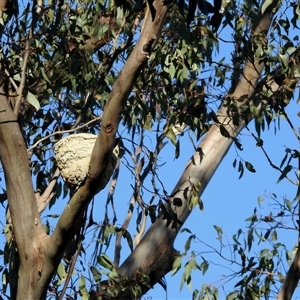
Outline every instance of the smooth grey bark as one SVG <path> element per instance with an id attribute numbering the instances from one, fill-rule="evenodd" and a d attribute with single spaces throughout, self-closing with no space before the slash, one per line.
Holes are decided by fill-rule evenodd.
<path id="1" fill-rule="evenodd" d="M 19 261 L 19 268 L 15 275 L 17 282 L 17 288 L 16 299 L 22 299 L 35 300 L 37 290 L 43 294 L 46 288 L 45 284 L 40 285 L 40 289 L 33 283 L 40 282 L 44 283 L 43 270 L 44 261 L 43 252 L 43 243 L 46 237 L 46 233 L 40 220 L 30 174 L 29 164 L 26 147 L 17 119 L 10 106 L 3 88 L 0 88 L 0 157 L 4 172 L 9 206 L 13 227 L 14 240 L 18 249 Z"/>
<path id="2" fill-rule="evenodd" d="M 167 209 L 171 214 L 176 215 L 178 222 L 168 224 L 168 218 L 161 217 L 152 224 L 141 241 L 130 256 L 123 263 L 118 270 L 122 276 L 133 277 L 135 273 L 139 268 L 150 277 L 150 281 L 152 285 L 159 281 L 162 277 L 172 269 L 172 264 L 177 254 L 173 247 L 174 241 L 182 225 L 191 213 L 189 206 L 188 200 L 194 191 L 195 187 L 198 187 L 198 196 L 202 194 L 217 168 L 233 143 L 233 139 L 237 137 L 243 126 L 243 120 L 237 128 L 233 123 L 230 113 L 228 114 L 226 107 L 222 107 L 217 116 L 219 122 L 214 124 L 199 145 L 197 150 L 194 154 L 184 170 L 169 199 L 171 206 Z M 237 85 L 232 95 L 230 95 L 231 99 L 237 100 L 237 106 L 239 107 L 249 100 L 255 93 L 259 79 L 264 68 L 263 58 L 253 57 L 247 60 Z M 275 1 L 265 10 L 264 14 L 259 14 L 257 24 L 254 24 L 252 37 L 249 42 L 257 42 L 256 39 L 259 35 L 266 36 L 272 21 L 273 12 L 277 7 L 279 1 Z M 219 130 L 221 125 L 230 133 L 230 138 L 224 137 Z M 183 205 L 177 206 L 172 204 L 175 198 L 180 200 Z M 145 285 L 142 290 L 144 294 L 149 288 Z M 121 295 L 115 298 L 121 299 L 123 296 Z M 108 295 L 106 299 L 111 299 Z"/>
<path id="3" fill-rule="evenodd" d="M 287 300 L 292 299 L 293 294 L 298 285 L 300 277 L 300 250 L 299 247 L 291 265 L 286 275 L 281 288 L 278 294 L 277 299 L 280 300 Z"/>

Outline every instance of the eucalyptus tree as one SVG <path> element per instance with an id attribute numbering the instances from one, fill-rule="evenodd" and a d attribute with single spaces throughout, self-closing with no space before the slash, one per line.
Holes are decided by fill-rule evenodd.
<path id="1" fill-rule="evenodd" d="M 9 0 L 1 2 L 0 27 L 1 39 L 0 154 L 5 180 L 1 197 L 3 205 L 7 207 L 5 233 L 4 263 L 2 267 L 3 293 L 14 299 L 42 299 L 53 296 L 62 299 L 66 293 L 72 297 L 107 299 L 138 299 L 157 283 L 164 285 L 163 276 L 172 270 L 175 274 L 181 266 L 181 253 L 174 249 L 175 238 L 195 206 L 203 207 L 200 197 L 231 145 L 242 148 L 238 134 L 254 119 L 257 131 L 257 146 L 264 147 L 259 133 L 281 114 L 287 117 L 285 107 L 293 96 L 299 78 L 299 54 L 297 34 L 291 39 L 300 14 L 298 2 L 262 1 L 216 1 L 212 4 L 204 0 L 194 1 L 143 0 L 131 1 L 35 1 L 26 3 Z M 116 205 L 119 200 L 113 198 L 122 161 L 133 174 L 132 197 L 122 226 L 118 226 L 116 214 L 111 222 L 106 213 L 103 220 L 97 219 L 93 211 L 94 196 L 109 184 L 108 204 Z M 174 144 L 174 158 L 180 157 L 180 137 L 193 133 L 198 144 L 194 146 L 194 153 L 179 178 L 173 191 L 166 191 L 159 175 L 159 159 L 167 140 Z M 94 281 L 92 287 L 82 275 L 78 286 L 73 283 L 73 271 L 79 255 L 85 251 L 84 236 L 90 227 L 101 236 L 95 244 L 96 263 L 89 267 Z M 247 279 L 239 283 L 240 289 L 232 293 L 230 297 L 240 299 L 263 296 L 267 297 L 270 293 L 266 283 L 258 288 L 253 284 L 259 273 L 258 269 L 254 272 L 248 259 L 239 251 L 244 260 L 241 271 L 250 272 L 251 288 Z M 298 250 L 279 297 L 290 299 L 299 281 Z M 69 200 L 53 225 L 44 216 L 64 197 Z M 206 270 L 207 266 L 191 259 L 184 269 L 183 283 L 189 283 L 192 269 Z M 134 207 L 140 210 L 137 221 L 139 228 L 135 238 L 128 228 Z M 215 55 L 226 43 L 231 45 L 231 57 L 215 61 Z M 121 264 L 120 257 L 122 237 L 126 238 L 132 252 Z M 115 237 L 115 257 L 110 259 L 103 252 L 103 244 L 111 243 Z M 145 138 L 154 129 L 156 146 L 152 148 L 146 145 Z M 238 169 L 242 176 L 245 168 L 252 172 L 256 171 L 250 162 L 240 163 Z M 292 169 L 290 163 L 283 169 L 284 163 L 278 169 L 283 180 Z M 200 298 L 208 297 L 215 292 L 209 290 L 200 292 Z M 143 195 L 146 191 L 150 195 L 148 202 Z M 150 227 L 146 227 L 146 219 L 152 220 Z M 107 274 L 107 280 L 101 280 L 101 274 Z"/>

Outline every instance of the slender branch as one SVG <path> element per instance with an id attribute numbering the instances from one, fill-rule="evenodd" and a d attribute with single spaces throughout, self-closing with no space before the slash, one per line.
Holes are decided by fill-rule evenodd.
<path id="1" fill-rule="evenodd" d="M 165 208 L 167 212 L 174 215 L 174 220 L 167 215 L 162 215 L 151 225 L 141 241 L 130 256 L 124 262 L 119 269 L 119 274 L 131 277 L 139 267 L 151 278 L 151 285 L 156 283 L 161 277 L 171 270 L 173 261 L 176 256 L 176 252 L 174 249 L 174 241 L 181 227 L 191 213 L 188 199 L 196 187 L 199 187 L 196 192 L 201 196 L 211 178 L 232 144 L 232 140 L 222 136 L 219 127 L 215 123 L 210 128 L 207 134 L 201 142 L 185 168 L 169 199 L 170 206 Z M 242 71 L 241 77 L 234 92 L 230 96 L 237 101 L 237 106 L 243 105 L 247 100 L 246 98 L 252 98 L 256 91 L 257 83 L 265 65 L 262 57 L 257 57 L 253 56 L 247 60 Z M 268 30 L 271 24 L 273 16 L 273 10 L 278 4 L 279 0 L 274 2 L 265 10 L 264 14 L 259 13 L 257 18 L 258 24 L 254 26 L 253 32 L 251 36 L 251 40 L 256 43 L 255 38 L 259 36 L 266 36 Z M 228 114 L 226 106 L 221 108 L 217 116 L 220 122 L 226 129 L 231 137 L 236 137 L 243 128 L 243 123 L 236 127 Z M 180 206 L 174 205 L 179 201 L 173 202 L 174 198 L 180 200 Z M 146 287 L 141 287 L 144 292 L 148 290 Z M 226 120 L 231 122 L 226 124 Z M 168 226 L 168 221 L 172 223 Z"/>
<path id="2" fill-rule="evenodd" d="M 80 223 L 85 210 L 99 187 L 99 182 L 105 173 L 107 166 L 110 161 L 115 143 L 115 136 L 124 106 L 128 97 L 137 78 L 149 55 L 156 43 L 161 31 L 162 25 L 168 9 L 161 1 L 155 1 L 156 9 L 156 16 L 154 20 L 150 17 L 147 27 L 150 30 L 145 30 L 140 37 L 114 84 L 107 103 L 106 103 L 101 124 L 101 129 L 94 146 L 91 157 L 88 174 L 84 183 L 77 191 L 70 200 L 67 206 L 61 215 L 51 237 L 52 242 L 47 250 L 49 256 L 55 258 L 55 264 L 57 265 L 65 247 L 68 242 L 77 231 L 80 226 Z"/>
<path id="3" fill-rule="evenodd" d="M 160 134 L 162 135 L 157 135 L 155 151 L 151 156 L 149 160 L 147 165 L 141 175 L 140 178 L 141 185 L 142 185 L 144 181 L 148 176 L 149 174 L 153 169 L 156 163 L 158 156 L 160 152 L 166 144 L 166 142 L 163 142 L 164 138 L 165 138 L 165 134 Z M 133 210 L 136 203 L 136 199 L 133 192 L 129 204 L 129 208 L 124 221 L 123 222 L 122 228 L 127 229 L 132 218 L 133 214 Z M 115 248 L 114 263 L 115 267 L 118 267 L 119 265 L 120 260 L 121 244 L 122 233 L 117 233 L 116 236 Z"/>
<path id="4" fill-rule="evenodd" d="M 240 79 L 234 92 L 232 96 L 235 98 L 239 98 L 242 96 L 248 95 L 249 96 L 254 94 L 256 90 L 258 81 L 265 66 L 265 64 L 262 57 L 253 57 L 253 59 L 247 59 L 244 66 Z M 254 39 L 259 38 L 266 38 L 273 16 L 273 11 L 277 6 L 279 0 L 277 0 L 272 2 L 265 11 L 263 15 L 261 12 L 261 8 L 259 9 L 258 24 L 254 25 L 254 28 L 249 42 L 254 43 L 262 43 Z M 240 106 L 245 101 L 241 101 L 238 106 Z"/>
<path id="5" fill-rule="evenodd" d="M 88 94 L 85 100 L 85 104 L 80 114 L 77 118 L 73 126 L 76 127 L 81 121 L 87 110 L 92 102 L 100 87 L 103 83 L 108 73 L 111 69 L 113 65 L 113 64 L 120 54 L 128 48 L 131 44 L 135 32 L 136 24 L 136 19 L 134 22 L 132 31 L 125 44 L 120 47 L 116 49 L 114 49 L 114 51 L 111 56 L 106 59 L 108 60 L 104 62 L 100 62 L 98 69 L 98 73 L 100 73 L 101 67 L 104 63 L 106 66 L 105 70 L 102 70 L 100 78 L 96 81 L 95 85 L 93 86 L 91 90 Z M 96 77 L 96 79 L 98 75 L 97 73 Z"/>
<path id="6" fill-rule="evenodd" d="M 114 256 L 114 266 L 117 267 L 119 266 L 121 255 L 121 251 L 122 245 L 121 247 L 122 232 L 118 233 L 116 233 L 116 238 Z M 133 195 L 132 196 L 129 203 L 129 208 L 125 218 L 122 225 L 122 229 L 126 230 L 127 229 L 129 225 L 133 214 L 133 210 L 136 202 L 136 200 Z"/>
<path id="7" fill-rule="evenodd" d="M 34 28 L 35 28 L 38 17 L 41 12 L 40 3 L 41 0 L 39 0 L 37 9 L 36 11 L 34 10 L 38 1 L 34 0 L 32 6 L 32 22 L 30 28 L 29 34 L 26 41 L 25 46 L 23 61 L 21 72 L 21 78 L 19 87 L 17 91 L 18 92 L 18 96 L 15 105 L 14 110 L 14 114 L 18 117 L 19 112 L 23 97 L 24 87 L 25 89 L 27 67 L 30 51 L 31 45 L 31 41 L 33 37 Z"/>
<path id="8" fill-rule="evenodd" d="M 24 54 L 23 58 L 23 62 L 21 74 L 21 79 L 19 87 L 17 93 L 18 91 L 18 96 L 15 105 L 14 109 L 14 113 L 17 117 L 18 116 L 20 107 L 22 101 L 24 88 L 25 88 L 26 77 L 27 65 L 29 56 L 30 48 L 30 40 L 32 36 L 31 32 L 28 38 L 27 39 Z"/>
<path id="9" fill-rule="evenodd" d="M 281 106 L 280 110 L 286 119 L 294 134 L 298 140 L 299 142 L 300 140 L 300 136 L 296 129 L 293 125 L 284 108 L 282 107 Z"/>
<path id="10" fill-rule="evenodd" d="M 114 215 L 114 221 L 114 225 L 117 219 L 114 203 L 114 195 L 116 187 L 118 180 L 120 168 L 120 156 L 117 161 L 116 167 L 115 168 L 114 173 L 110 182 L 109 190 L 106 205 L 108 205 L 110 201 L 112 208 Z"/>
<path id="11" fill-rule="evenodd" d="M 55 194 L 53 191 L 60 173 L 58 169 L 56 169 L 52 178 L 50 182 L 42 195 L 37 197 L 37 201 L 38 211 L 40 215 L 45 209 L 49 202 Z"/>
<path id="12" fill-rule="evenodd" d="M 39 192 L 35 193 L 36 203 L 37 201 L 38 213 L 40 214 L 44 211 L 49 202 L 55 194 L 53 191 L 55 185 L 57 181 L 58 177 L 60 173 L 58 169 L 57 168 L 49 184 L 42 195 L 40 196 Z M 6 214 L 6 219 L 8 224 L 12 222 L 9 207 Z"/>
<path id="13" fill-rule="evenodd" d="M 143 168 L 144 164 L 144 158 L 141 158 L 139 162 L 135 165 L 135 180 L 134 197 L 142 210 L 142 219 L 139 231 L 135 236 L 133 242 L 134 246 L 137 246 L 139 242 L 145 231 L 146 223 L 146 219 L 147 219 L 145 207 L 144 202 L 141 195 L 141 185 L 140 174 Z"/>
<path id="14" fill-rule="evenodd" d="M 16 91 L 18 91 L 19 88 L 13 79 L 10 75 L 7 69 L 5 69 L 5 73 L 8 77 L 9 79 Z"/>
<path id="15" fill-rule="evenodd" d="M 60 131 L 56 131 L 44 137 L 39 140 L 29 148 L 28 148 L 27 152 L 31 152 L 34 149 L 42 142 L 50 138 L 51 137 L 56 135 L 59 134 L 71 133 L 77 130 L 84 128 L 89 125 L 94 123 L 98 121 L 101 121 L 102 117 L 102 115 L 100 115 L 100 116 L 80 126 L 72 128 L 72 129 Z"/>
<path id="16" fill-rule="evenodd" d="M 73 274 L 74 269 L 77 261 L 78 256 L 80 252 L 80 247 L 81 249 L 82 242 L 79 235 L 79 238 L 78 236 L 79 241 L 77 241 L 77 248 L 75 253 L 72 257 L 71 263 L 68 272 L 67 277 L 66 277 L 62 291 L 60 293 L 58 300 L 62 300 L 67 288 L 69 282 Z"/>
<path id="17" fill-rule="evenodd" d="M 281 173 L 282 175 L 283 171 L 279 167 L 274 164 L 266 151 L 263 145 L 260 145 L 261 144 L 261 140 L 257 137 L 254 134 L 249 128 L 249 127 L 245 125 L 245 127 L 247 130 L 248 131 L 260 146 L 259 146 L 262 150 L 265 156 L 271 167 L 275 169 Z M 286 175 L 285 174 L 285 178 L 290 182 L 295 185 L 298 185 L 298 183 L 294 181 Z"/>

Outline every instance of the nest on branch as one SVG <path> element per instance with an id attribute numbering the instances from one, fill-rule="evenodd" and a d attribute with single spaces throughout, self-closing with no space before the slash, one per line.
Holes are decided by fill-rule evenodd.
<path id="1" fill-rule="evenodd" d="M 70 189 L 74 191 L 74 190 L 78 189 L 81 184 L 86 177 L 88 173 L 89 166 L 91 155 L 97 136 L 92 134 L 84 133 L 71 135 L 60 140 L 56 145 L 54 149 L 56 162 L 59 169 L 62 177 L 65 182 Z M 113 153 L 109 162 L 106 168 L 105 174 L 104 174 L 99 183 L 99 187 L 97 192 L 106 186 L 110 179 L 111 175 L 112 175 L 119 157 L 120 151 L 119 145 L 115 145 L 117 146 L 113 149 Z"/>

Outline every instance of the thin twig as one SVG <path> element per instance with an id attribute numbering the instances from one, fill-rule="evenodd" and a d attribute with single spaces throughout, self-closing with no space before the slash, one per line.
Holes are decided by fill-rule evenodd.
<path id="1" fill-rule="evenodd" d="M 18 91 L 19 88 L 13 79 L 10 75 L 7 69 L 5 69 L 5 73 L 8 77 L 9 79 L 16 91 Z"/>
<path id="2" fill-rule="evenodd" d="M 49 202 L 55 194 L 53 191 L 55 185 L 57 181 L 58 177 L 60 173 L 58 169 L 57 168 L 49 184 L 42 195 L 39 195 L 39 192 L 36 192 L 35 195 L 37 203 L 38 211 L 39 214 L 41 214 L 45 209 Z M 11 217 L 9 209 L 9 207 L 6 214 L 6 219 L 8 224 L 11 223 Z"/>
<path id="3" fill-rule="evenodd" d="M 61 131 L 57 131 L 46 136 L 38 141 L 33 145 L 29 148 L 28 148 L 27 152 L 29 152 L 33 150 L 35 148 L 42 142 L 46 140 L 52 136 L 59 134 L 70 133 L 85 127 L 93 123 L 101 120 L 102 119 L 102 115 L 100 115 L 100 116 L 82 125 L 75 128 L 74 128 L 67 130 Z"/>
<path id="4" fill-rule="evenodd" d="M 23 62 L 21 74 L 21 79 L 19 87 L 17 91 L 18 92 L 18 96 L 15 104 L 14 111 L 15 116 L 18 117 L 20 106 L 22 101 L 23 93 L 25 87 L 26 77 L 27 65 L 29 56 L 30 48 L 30 41 L 32 37 L 32 30 L 31 28 L 29 36 L 27 39 L 24 54 L 23 58 Z"/>
<path id="5" fill-rule="evenodd" d="M 166 144 L 166 142 L 163 142 L 164 138 L 165 138 L 165 134 L 160 134 L 162 135 L 157 136 L 157 142 L 154 153 L 153 158 L 149 159 L 147 166 L 144 169 L 140 177 L 139 176 L 140 184 L 142 185 L 145 179 L 146 179 L 150 172 L 153 172 L 153 165 L 157 160 L 158 156 L 160 152 Z M 130 199 L 129 208 L 122 226 L 122 229 L 127 229 L 132 218 L 133 214 L 133 210 L 137 201 L 136 197 L 134 192 Z M 120 258 L 121 244 L 122 232 L 116 234 L 115 250 L 114 259 L 114 263 L 115 267 L 119 267 Z M 131 156 L 133 160 L 133 162 L 135 158 L 133 154 Z"/>
<path id="6" fill-rule="evenodd" d="M 298 140 L 299 142 L 300 140 L 300 136 L 299 134 L 293 125 L 290 119 L 286 113 L 285 109 L 282 107 L 281 106 L 280 110 L 286 119 L 293 132 Z"/>
<path id="7" fill-rule="evenodd" d="M 61 172 L 57 169 L 56 169 L 52 178 L 44 192 L 41 196 L 38 196 L 38 194 L 36 194 L 37 198 L 37 202 L 38 210 L 40 214 L 44 211 L 47 205 L 52 198 L 55 194 L 53 191 L 60 173 Z"/>
<path id="8" fill-rule="evenodd" d="M 62 290 L 59 296 L 58 300 L 62 300 L 67 288 L 67 286 L 72 276 L 77 260 L 78 256 L 80 252 L 80 248 L 82 244 L 82 241 L 80 240 L 78 241 L 77 242 L 77 248 L 75 253 L 72 258 L 71 262 L 66 279 L 64 283 L 63 289 Z M 81 235 L 79 235 L 78 240 L 80 236 Z"/>
<path id="9" fill-rule="evenodd" d="M 120 34 L 121 34 L 124 27 L 126 23 L 126 17 L 125 19 L 124 17 L 121 25 L 114 40 L 113 47 L 115 50 L 117 47 L 117 41 Z"/>
<path id="10" fill-rule="evenodd" d="M 280 168 L 273 163 L 270 158 L 263 146 L 263 145 L 258 146 L 261 148 L 271 167 L 275 169 L 281 173 L 282 175 L 283 171 Z M 253 134 L 253 133 L 246 124 L 245 127 L 252 136 L 256 141 L 259 145 L 261 142 L 261 140 Z M 285 174 L 285 178 L 290 182 L 295 185 L 298 185 L 298 183 L 294 181 L 286 175 Z"/>

